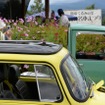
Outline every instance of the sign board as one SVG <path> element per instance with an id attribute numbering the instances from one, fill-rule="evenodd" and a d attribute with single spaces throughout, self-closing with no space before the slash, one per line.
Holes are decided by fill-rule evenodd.
<path id="1" fill-rule="evenodd" d="M 66 14 L 74 16 L 77 16 L 78 20 L 76 21 L 70 21 L 70 23 L 76 23 L 89 24 L 102 25 L 102 14 L 100 9 L 96 9 L 98 10 L 72 10 L 64 11 L 65 13 Z"/>

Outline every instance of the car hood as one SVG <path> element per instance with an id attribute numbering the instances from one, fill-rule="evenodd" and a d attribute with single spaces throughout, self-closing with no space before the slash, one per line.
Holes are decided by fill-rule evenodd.
<path id="1" fill-rule="evenodd" d="M 101 81 L 96 84 L 93 86 L 93 90 L 91 94 L 90 100 L 89 103 L 90 101 L 89 105 L 105 105 L 105 87 L 103 86 L 104 82 L 102 79 Z"/>
<path id="2" fill-rule="evenodd" d="M 94 92 L 94 96 L 90 98 L 89 105 L 105 105 L 105 92 L 101 92 L 97 90 L 95 91 Z"/>

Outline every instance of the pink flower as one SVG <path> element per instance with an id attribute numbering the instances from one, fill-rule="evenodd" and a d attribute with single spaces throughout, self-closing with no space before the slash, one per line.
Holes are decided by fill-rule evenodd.
<path id="1" fill-rule="evenodd" d="M 32 21 L 32 17 L 30 16 L 26 18 L 26 22 L 31 22 Z"/>
<path id="2" fill-rule="evenodd" d="M 16 21 L 13 25 L 16 26 L 17 26 L 17 25 Z"/>
<path id="3" fill-rule="evenodd" d="M 23 35 L 27 37 L 30 35 L 26 33 Z"/>
<path id="4" fill-rule="evenodd" d="M 11 23 L 11 20 L 8 20 L 9 23 Z"/>
<path id="5" fill-rule="evenodd" d="M 18 32 L 21 32 L 23 29 L 24 28 L 18 27 L 17 28 Z"/>
<path id="6" fill-rule="evenodd" d="M 18 30 L 18 32 L 21 32 L 21 30 Z"/>
<path id="7" fill-rule="evenodd" d="M 14 20 L 11 21 L 14 22 Z"/>
<path id="8" fill-rule="evenodd" d="M 18 20 L 16 20 L 16 23 L 18 23 Z"/>
<path id="9" fill-rule="evenodd" d="M 8 20 L 5 18 L 2 20 L 6 23 L 8 23 Z"/>
<path id="10" fill-rule="evenodd" d="M 57 20 L 55 16 L 54 19 L 55 20 Z"/>
<path id="11" fill-rule="evenodd" d="M 35 21 L 35 25 L 38 25 L 38 22 Z"/>
<path id="12" fill-rule="evenodd" d="M 17 26 L 18 30 L 23 31 L 23 28 L 19 27 L 18 28 Z"/>
<path id="13" fill-rule="evenodd" d="M 67 28 L 66 30 L 63 31 L 68 32 Z"/>
<path id="14" fill-rule="evenodd" d="M 23 68 L 24 68 L 28 69 L 29 67 L 29 65 L 25 64 Z"/>
<path id="15" fill-rule="evenodd" d="M 22 23 L 23 25 L 24 21 L 22 18 L 21 18 L 19 18 L 20 23 Z"/>

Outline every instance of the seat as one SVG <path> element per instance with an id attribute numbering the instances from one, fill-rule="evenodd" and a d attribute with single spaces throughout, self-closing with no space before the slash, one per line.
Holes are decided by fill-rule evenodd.
<path id="1" fill-rule="evenodd" d="M 6 77 L 8 76 L 6 75 L 8 71 L 7 68 L 8 70 L 7 64 L 0 64 L 0 98 L 5 99 L 16 99 L 15 95 L 11 92 L 10 88 L 11 87 L 7 85 L 5 81 L 8 79 Z M 5 73 L 6 73 L 6 74 L 5 75 Z"/>
<path id="2" fill-rule="evenodd" d="M 17 65 L 11 65 L 9 69 L 8 76 L 8 81 L 11 85 L 12 91 L 16 96 L 17 98 L 22 99 L 24 97 L 22 97 L 20 92 L 19 91 L 16 86 L 16 84 L 19 78 L 20 74 L 20 73 L 19 69 Z"/>
<path id="3" fill-rule="evenodd" d="M 19 81 L 20 72 L 19 67 L 16 65 L 11 65 L 10 68 L 9 72 L 8 81 L 12 84 L 14 92 L 16 92 L 16 93 L 18 97 L 18 98 L 25 99 L 31 99 L 31 95 L 29 91 L 29 89 L 27 85 L 24 81 L 20 80 Z"/>
<path id="4" fill-rule="evenodd" d="M 33 99 L 33 98 L 29 90 L 29 88 L 25 82 L 21 80 L 19 80 L 16 84 L 16 86 L 21 94 L 24 100 L 25 99 Z"/>
<path id="5" fill-rule="evenodd" d="M 4 73 L 3 66 L 4 65 L 0 64 L 0 84 L 4 79 Z"/>
<path id="6" fill-rule="evenodd" d="M 19 78 L 20 74 L 19 67 L 16 65 L 11 65 L 9 69 L 8 77 L 8 81 L 13 85 L 15 85 Z"/>

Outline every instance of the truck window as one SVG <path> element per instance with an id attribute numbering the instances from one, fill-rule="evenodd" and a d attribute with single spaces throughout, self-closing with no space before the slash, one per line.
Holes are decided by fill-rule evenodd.
<path id="1" fill-rule="evenodd" d="M 105 58 L 105 33 L 97 32 L 79 32 L 76 37 L 76 58 L 79 59 L 91 59 L 100 60 L 104 60 Z"/>

